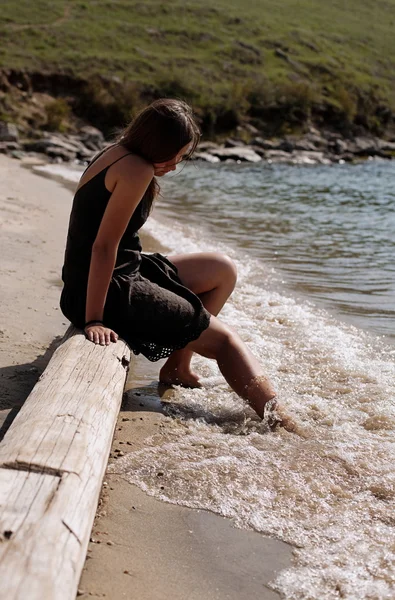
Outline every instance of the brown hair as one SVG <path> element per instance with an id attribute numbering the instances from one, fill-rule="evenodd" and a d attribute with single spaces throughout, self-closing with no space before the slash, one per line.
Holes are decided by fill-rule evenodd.
<path id="1" fill-rule="evenodd" d="M 178 99 L 160 99 L 155 101 L 137 115 L 118 137 L 116 143 L 124 147 L 128 150 L 142 157 L 152 164 L 164 162 L 176 157 L 180 150 L 191 142 L 191 147 L 186 158 L 192 156 L 200 138 L 200 131 L 189 105 Z M 155 178 L 153 178 L 144 196 L 144 200 L 149 210 L 155 198 L 159 192 L 160 188 Z"/>

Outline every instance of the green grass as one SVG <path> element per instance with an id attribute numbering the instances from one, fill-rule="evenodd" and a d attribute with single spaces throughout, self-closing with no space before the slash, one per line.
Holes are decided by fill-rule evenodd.
<path id="1" fill-rule="evenodd" d="M 341 118 L 343 124 L 364 119 L 368 128 L 376 122 L 382 106 L 395 110 L 395 0 L 251 0 L 199 0 L 88 0 L 82 1 L 2 0 L 0 18 L 0 67 L 31 71 L 65 72 L 84 79 L 99 77 L 116 78 L 119 86 L 131 81 L 135 87 L 130 102 L 138 102 L 137 88 L 146 97 L 165 93 L 185 96 L 200 110 L 207 125 L 220 125 L 222 114 L 225 124 L 242 119 L 244 115 L 281 122 L 282 118 L 292 126 L 325 108 Z M 291 106 L 293 95 L 297 96 L 292 117 Z M 112 88 L 111 95 L 116 98 L 116 91 Z"/>

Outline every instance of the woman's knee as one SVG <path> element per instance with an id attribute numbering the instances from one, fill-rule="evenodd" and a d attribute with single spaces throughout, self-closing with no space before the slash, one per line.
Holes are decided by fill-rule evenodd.
<path id="1" fill-rule="evenodd" d="M 205 252 L 190 254 L 169 256 L 169 258 L 175 265 L 178 269 L 179 276 L 184 285 L 197 294 L 204 293 L 218 287 L 226 287 L 229 293 L 232 292 L 237 280 L 237 271 L 235 263 L 226 255 L 219 252 Z"/>
<path id="2" fill-rule="evenodd" d="M 221 280 L 234 289 L 237 279 L 237 268 L 235 263 L 230 257 L 225 254 L 219 253 L 213 253 L 213 256 L 218 266 L 219 272 L 220 272 Z"/>

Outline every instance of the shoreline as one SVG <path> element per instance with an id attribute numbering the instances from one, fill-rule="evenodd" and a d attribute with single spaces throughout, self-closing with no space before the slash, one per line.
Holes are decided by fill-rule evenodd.
<path id="1" fill-rule="evenodd" d="M 284 292 L 291 297 L 298 303 L 313 302 L 316 307 L 324 310 L 345 326 L 355 327 L 369 335 L 375 340 L 394 347 L 395 341 L 394 332 L 390 329 L 380 331 L 375 329 L 371 324 L 355 319 L 352 307 L 347 310 L 343 306 L 340 310 L 336 302 L 332 303 L 330 298 L 322 298 L 312 295 L 309 285 L 302 283 L 296 286 L 287 279 L 288 275 L 283 265 L 277 262 L 274 266 L 277 273 L 277 286 L 275 282 L 272 289 L 280 294 Z M 57 181 L 72 192 L 75 188 L 77 180 L 69 177 L 72 172 L 79 178 L 83 169 L 83 165 L 72 165 L 68 163 L 57 164 L 36 157 L 31 156 L 20 164 L 43 177 Z M 151 220 L 147 227 L 143 227 L 140 232 L 140 236 L 143 242 L 143 252 L 177 253 L 176 249 L 166 246 L 166 241 L 158 241 L 150 226 Z M 152 215 L 155 222 L 171 226 L 171 217 L 163 211 L 163 207 L 158 201 L 158 206 L 155 205 Z M 200 221 L 199 230 L 204 237 L 210 238 L 211 232 L 206 229 L 204 224 Z M 232 248 L 222 247 L 220 251 L 233 257 Z M 268 268 L 273 267 L 273 263 L 265 257 L 263 261 Z M 309 170 L 309 165 L 291 165 L 298 167 L 305 167 Z M 247 259 L 252 257 L 247 248 Z M 245 251 L 245 247 L 241 246 L 237 250 Z M 217 245 L 211 249 L 215 252 L 218 248 Z M 227 168 L 226 162 L 222 164 L 223 168 Z M 219 243 L 227 245 L 226 240 Z M 248 167 L 248 163 L 244 163 L 243 167 Z M 206 166 L 211 170 L 213 166 Z M 214 164 L 214 173 L 216 168 Z"/>
<path id="2" fill-rule="evenodd" d="M 372 159 L 390 161 L 395 158 L 395 139 L 392 134 L 379 136 L 367 131 L 358 130 L 347 135 L 326 126 L 305 125 L 304 130 L 299 133 L 268 135 L 253 125 L 246 123 L 213 140 L 201 140 L 191 160 L 198 160 L 215 164 L 223 162 L 239 163 L 244 162 L 256 164 L 322 165 L 357 163 Z M 80 123 L 65 130 L 48 130 L 19 127 L 12 121 L 1 122 L 0 133 L 0 152 L 14 158 L 23 159 L 31 155 L 49 161 L 85 165 L 96 154 L 112 143 L 99 128 Z"/>
<path id="3" fill-rule="evenodd" d="M 237 529 L 232 526 L 231 520 L 203 510 L 192 509 L 158 500 L 148 495 L 116 474 L 107 472 L 89 546 L 88 555 L 79 586 L 79 597 L 107 597 L 115 600 L 137 596 L 141 600 L 161 599 L 190 600 L 237 600 L 249 597 L 272 600 L 281 597 L 268 586 L 279 570 L 290 566 L 292 558 L 292 546 L 253 531 Z M 129 450 L 136 451 L 144 447 L 144 440 L 166 430 L 172 419 L 163 414 L 156 381 L 152 381 L 156 367 L 149 369 L 144 359 L 134 358 L 110 456 L 110 465 Z M 162 400 L 171 400 L 171 389 Z M 114 580 L 118 588 L 114 593 Z"/>
<path id="4" fill-rule="evenodd" d="M 106 597 L 116 600 L 136 594 L 140 599 L 158 598 L 223 600 L 258 595 L 264 600 L 280 597 L 267 587 L 278 569 L 291 565 L 292 548 L 286 544 L 251 531 L 234 529 L 230 521 L 220 516 L 154 500 L 118 476 L 107 474 L 92 534 L 92 539 L 80 584 L 80 596 L 85 597 Z M 3 233 L 0 244 L 3 258 L 1 277 L 4 294 L 0 314 L 5 325 L 1 330 L 0 343 L 1 400 L 0 407 L 0 423 L 2 436 L 48 362 L 68 323 L 58 309 L 60 286 L 59 272 L 62 262 L 71 198 L 70 192 L 61 184 L 30 172 L 20 163 L 0 155 L 0 170 L 3 175 L 0 186 L 0 223 Z M 144 445 L 144 440 L 173 419 L 162 414 L 156 381 L 158 366 L 141 359 L 134 359 L 111 453 L 112 459 Z M 154 239 L 145 234 L 145 250 L 152 251 L 159 248 Z"/>

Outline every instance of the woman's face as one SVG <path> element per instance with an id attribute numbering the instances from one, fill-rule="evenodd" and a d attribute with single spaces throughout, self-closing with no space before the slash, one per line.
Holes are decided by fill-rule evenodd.
<path id="1" fill-rule="evenodd" d="M 168 161 L 153 164 L 154 170 L 154 175 L 158 177 L 164 176 L 168 172 L 176 170 L 176 166 L 187 156 L 191 148 L 191 143 L 185 145 L 174 158 Z"/>

